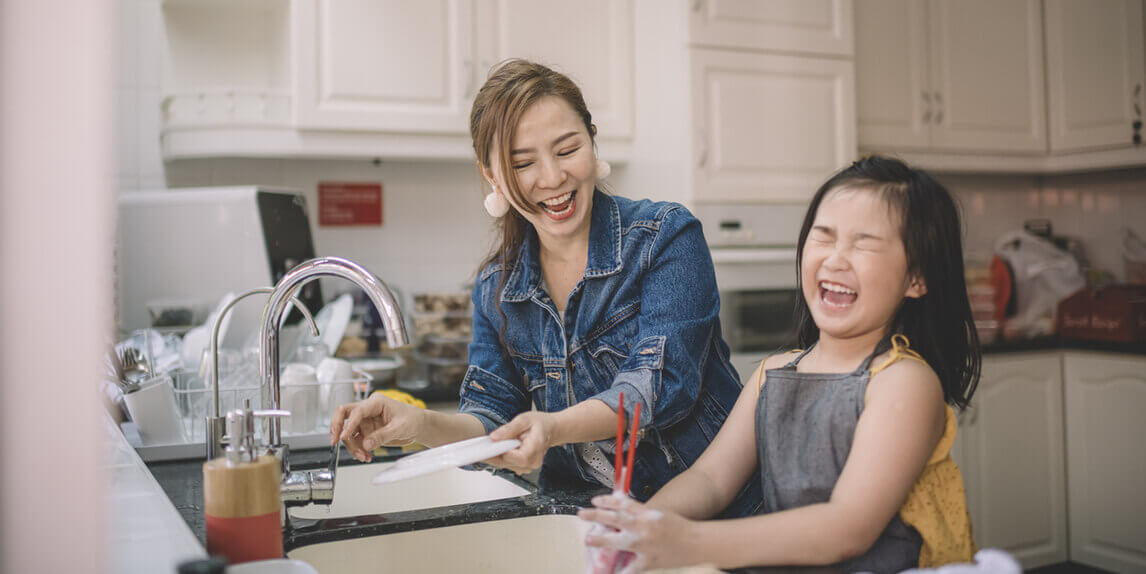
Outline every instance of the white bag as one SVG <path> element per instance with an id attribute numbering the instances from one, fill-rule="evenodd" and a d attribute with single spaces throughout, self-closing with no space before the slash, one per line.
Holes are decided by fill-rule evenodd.
<path id="1" fill-rule="evenodd" d="M 1031 337 L 1052 333 L 1057 306 L 1060 301 L 1085 286 L 1086 282 L 1074 257 L 1043 238 L 1024 231 L 1012 231 L 1001 236 L 996 243 L 995 252 L 1009 264 L 1014 274 L 1013 292 L 1017 298 L 1017 311 L 1014 317 L 1007 319 L 1006 329 L 1008 334 Z"/>

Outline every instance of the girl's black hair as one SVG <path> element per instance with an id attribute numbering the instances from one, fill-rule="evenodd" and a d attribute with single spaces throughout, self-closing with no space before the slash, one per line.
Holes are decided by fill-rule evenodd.
<path id="1" fill-rule="evenodd" d="M 859 160 L 837 173 L 819 188 L 811 201 L 800 232 L 797 253 L 798 286 L 802 292 L 801 268 L 805 244 L 820 204 L 828 193 L 838 188 L 869 189 L 877 193 L 897 212 L 901 222 L 901 237 L 906 253 L 909 275 L 921 277 L 925 282 L 926 294 L 919 298 L 905 298 L 891 324 L 891 333 L 901 333 L 909 339 L 912 348 L 920 353 L 937 375 L 942 385 L 946 403 L 961 409 L 967 406 L 978 384 L 981 366 L 981 353 L 965 285 L 959 209 L 950 193 L 924 171 L 911 168 L 899 160 L 877 156 L 871 156 Z M 797 345 L 807 349 L 819 339 L 819 329 L 813 320 L 803 296 L 796 298 Z"/>

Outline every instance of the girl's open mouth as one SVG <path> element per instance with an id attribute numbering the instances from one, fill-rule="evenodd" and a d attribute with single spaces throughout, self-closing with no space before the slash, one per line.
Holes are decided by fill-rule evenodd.
<path id="1" fill-rule="evenodd" d="M 829 307 L 839 309 L 843 309 L 851 306 L 856 301 L 858 294 L 855 290 L 837 283 L 826 281 L 820 281 L 818 285 L 820 289 L 820 298 L 823 303 Z"/>
<path id="2" fill-rule="evenodd" d="M 538 203 L 547 216 L 554 220 L 562 220 L 567 218 L 573 214 L 575 207 L 575 202 L 576 190 L 572 191 Z"/>

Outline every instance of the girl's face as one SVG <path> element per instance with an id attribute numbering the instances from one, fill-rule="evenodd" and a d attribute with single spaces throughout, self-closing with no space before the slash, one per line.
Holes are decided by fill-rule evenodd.
<path id="1" fill-rule="evenodd" d="M 803 248 L 801 274 L 803 294 L 813 319 L 823 335 L 839 338 L 850 338 L 878 331 L 883 336 L 904 297 L 921 297 L 926 291 L 923 281 L 908 276 L 906 253 L 901 239 L 899 216 L 876 192 L 866 189 L 837 188 L 828 192 L 820 204 Z"/>
<path id="2" fill-rule="evenodd" d="M 559 239 L 588 233 L 596 175 L 596 164 L 590 136 L 583 122 L 570 105 L 560 98 L 551 96 L 539 100 L 523 113 L 512 139 L 510 163 L 524 199 L 540 208 L 540 212 L 534 213 L 525 210 L 519 199 L 506 192 L 506 174 L 501 174 L 497 146 L 492 146 L 489 170 L 483 167 L 483 172 L 498 188 L 514 208 L 535 227 L 541 237 Z"/>

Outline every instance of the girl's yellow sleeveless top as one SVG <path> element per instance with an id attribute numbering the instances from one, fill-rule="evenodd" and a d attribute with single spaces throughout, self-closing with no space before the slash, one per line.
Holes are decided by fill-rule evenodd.
<path id="1" fill-rule="evenodd" d="M 918 563 L 922 569 L 955 562 L 970 562 L 976 550 L 972 534 L 972 526 L 965 499 L 965 491 L 960 471 L 949 454 L 957 432 L 956 416 L 949 406 L 945 410 L 945 430 L 929 459 L 899 512 L 901 519 L 920 534 L 923 540 Z M 898 334 L 892 337 L 892 348 L 887 359 L 881 364 L 871 369 L 872 376 L 902 359 L 912 359 L 926 363 L 920 355 L 910 348 L 907 338 Z"/>

